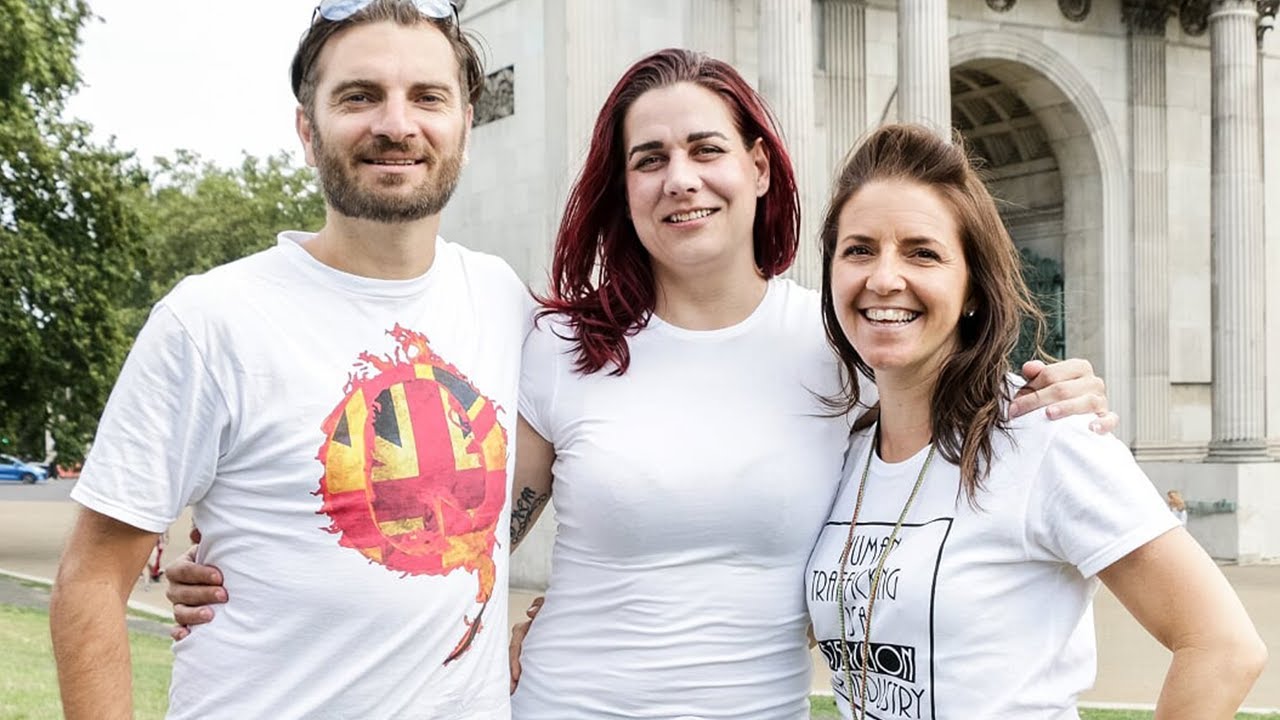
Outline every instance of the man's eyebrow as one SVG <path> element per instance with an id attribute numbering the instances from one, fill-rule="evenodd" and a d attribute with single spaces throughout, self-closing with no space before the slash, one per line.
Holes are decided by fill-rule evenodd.
<path id="1" fill-rule="evenodd" d="M 451 96 L 455 93 L 452 85 L 445 82 L 433 81 L 431 82 L 422 82 L 416 83 L 412 86 L 411 90 L 415 92 L 419 92 L 427 90 L 437 91 L 441 91 L 446 94 Z"/>
<path id="2" fill-rule="evenodd" d="M 349 90 L 355 89 L 370 90 L 378 90 L 377 84 L 372 81 L 363 79 L 353 79 L 339 83 L 330 91 L 330 95 L 338 95 Z"/>
<path id="3" fill-rule="evenodd" d="M 331 97 L 340 95 L 351 90 L 360 90 L 379 94 L 383 94 L 383 89 L 376 81 L 356 78 L 338 83 L 329 93 Z M 455 93 L 453 86 L 446 82 L 422 82 L 411 85 L 410 93 L 419 93 L 429 91 L 438 92 L 452 98 Z"/>

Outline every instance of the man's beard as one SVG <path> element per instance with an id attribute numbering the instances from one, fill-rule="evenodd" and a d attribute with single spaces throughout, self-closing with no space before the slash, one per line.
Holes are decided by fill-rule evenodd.
<path id="1" fill-rule="evenodd" d="M 429 148 L 416 149 L 411 144 L 394 142 L 382 137 L 376 138 L 371 147 L 359 148 L 348 156 L 329 151 L 323 144 L 321 133 L 313 134 L 313 148 L 317 161 L 317 172 L 327 203 L 337 212 L 347 217 L 391 224 L 412 222 L 440 213 L 449 201 L 456 187 L 462 167 L 465 138 L 460 142 L 454 154 L 441 156 L 433 154 Z M 352 158 L 388 154 L 423 156 L 428 171 L 424 180 L 408 195 L 391 194 L 363 187 L 352 165 L 361 162 Z M 399 175 L 389 174 L 379 177 L 376 184 L 383 188 L 394 188 L 409 182 L 409 178 Z"/>

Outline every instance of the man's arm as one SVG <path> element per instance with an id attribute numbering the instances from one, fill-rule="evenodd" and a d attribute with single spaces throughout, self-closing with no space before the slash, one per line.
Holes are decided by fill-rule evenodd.
<path id="1" fill-rule="evenodd" d="M 522 417 L 518 417 L 517 448 L 510 525 L 511 550 L 515 550 L 536 522 L 551 496 L 552 488 L 552 467 L 555 457 L 554 447 L 545 439 Z"/>
<path id="2" fill-rule="evenodd" d="M 1106 434 L 1114 430 L 1119 422 L 1119 417 L 1108 409 L 1105 382 L 1095 375 L 1091 363 L 1082 359 L 1069 359 L 1047 365 L 1039 360 L 1029 361 L 1022 366 L 1022 375 L 1028 381 L 1016 394 L 1009 407 L 1010 417 L 1016 417 L 1043 408 L 1050 419 L 1059 419 L 1079 414 L 1092 414 L 1098 416 L 1089 426 L 1095 433 Z M 867 428 L 878 419 L 878 405 L 875 405 L 856 418 L 852 429 L 856 431 Z M 864 393 L 871 381 L 860 375 Z"/>
<path id="3" fill-rule="evenodd" d="M 1098 434 L 1105 434 L 1115 429 L 1119 422 L 1119 417 L 1108 409 L 1105 382 L 1095 375 L 1091 364 L 1085 359 L 1069 359 L 1048 365 L 1038 360 L 1024 363 L 1021 374 L 1028 381 L 1017 393 L 1008 410 L 1013 418 L 1044 407 L 1049 419 L 1058 419 L 1079 414 L 1094 414 L 1098 416 L 1089 427 Z"/>
<path id="4" fill-rule="evenodd" d="M 63 554 L 50 603 L 50 624 L 63 707 L 67 720 L 129 720 L 133 715 L 130 654 L 125 617 L 127 599 L 155 543 L 157 534 L 138 529 L 86 508 L 82 508 Z"/>

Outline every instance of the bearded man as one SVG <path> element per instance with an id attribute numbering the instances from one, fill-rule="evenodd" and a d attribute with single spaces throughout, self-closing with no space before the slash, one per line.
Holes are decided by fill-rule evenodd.
<path id="1" fill-rule="evenodd" d="M 130 718 L 133 710 L 124 604 L 155 540 L 189 503 L 203 535 L 200 560 L 217 565 L 237 601 L 204 629 L 176 643 L 169 718 L 508 718 L 506 649 L 507 509 L 520 352 L 529 310 L 524 286 L 505 263 L 438 238 L 439 221 L 464 163 L 473 106 L 484 77 L 476 51 L 457 25 L 456 8 L 446 0 L 324 0 L 297 50 L 292 67 L 297 129 L 309 164 L 316 166 L 326 200 L 326 222 L 317 233 L 283 232 L 273 248 L 183 281 L 154 308 L 118 379 L 73 498 L 83 506 L 60 567 L 51 607 L 51 623 L 64 707 L 67 718 Z"/>

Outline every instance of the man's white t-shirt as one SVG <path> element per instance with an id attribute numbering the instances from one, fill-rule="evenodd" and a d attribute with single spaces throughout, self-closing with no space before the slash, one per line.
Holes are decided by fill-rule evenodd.
<path id="1" fill-rule="evenodd" d="M 1076 696 L 1092 684 L 1095 671 L 1095 644 L 1091 608 L 1098 572 L 1178 524 L 1123 444 L 1111 436 L 1099 436 L 1088 429 L 1089 415 L 1049 421 L 1042 411 L 1012 421 L 1012 441 L 1001 433 L 994 435 L 995 460 L 974 505 L 960 489 L 958 467 L 936 455 L 885 563 L 872 611 L 865 716 L 879 720 L 968 720 L 973 718 L 1076 719 Z M 845 637 L 851 658 L 855 700 L 861 696 L 861 646 L 872 575 L 929 452 L 927 447 L 908 460 L 887 464 L 874 455 L 845 573 Z M 843 716 L 850 717 L 838 605 L 840 586 L 839 565 L 875 427 L 856 435 L 849 449 L 844 484 L 810 560 L 806 578 L 806 596 L 818 644 L 832 671 L 833 689 Z"/>
<path id="2" fill-rule="evenodd" d="M 395 282 L 347 275 L 316 261 L 302 246 L 304 233 L 284 233 L 274 248 L 185 280 L 155 307 L 120 374 L 73 498 L 87 507 L 147 531 L 162 532 L 189 503 L 203 536 L 199 561 L 220 567 L 230 600 L 211 621 L 175 644 L 169 718 L 508 718 L 507 640 L 508 507 L 521 343 L 527 328 L 529 304 L 525 289 L 505 262 L 438 239 L 432 269 L 418 278 Z"/>
<path id="3" fill-rule="evenodd" d="M 628 341 L 632 363 L 624 375 L 576 373 L 570 329 L 550 317 L 541 320 L 525 345 L 520 413 L 555 449 L 553 496 L 559 524 L 546 600 L 523 647 L 521 681 L 512 702 L 515 720 L 594 720 L 656 718 L 807 720 L 810 680 L 803 584 L 804 566 L 837 489 L 849 425 L 819 400 L 837 391 L 837 363 L 824 341 L 817 294 L 785 280 L 772 280 L 759 307 L 739 325 L 703 333 L 675 327 L 656 317 Z"/>

